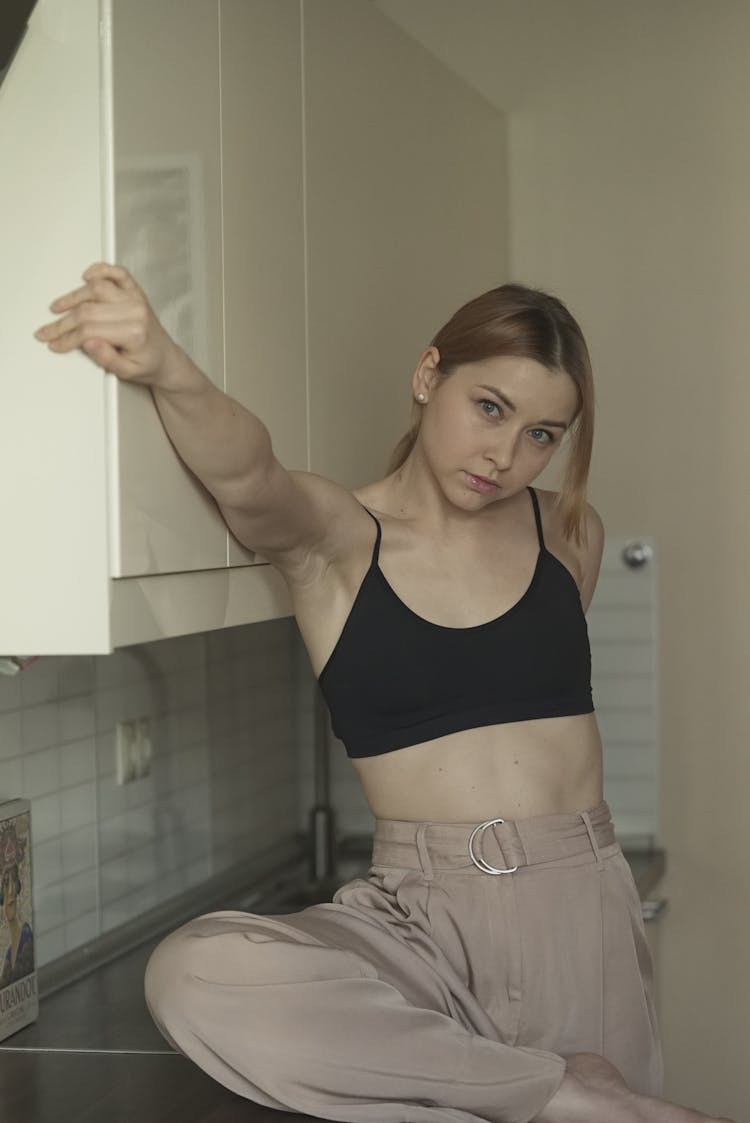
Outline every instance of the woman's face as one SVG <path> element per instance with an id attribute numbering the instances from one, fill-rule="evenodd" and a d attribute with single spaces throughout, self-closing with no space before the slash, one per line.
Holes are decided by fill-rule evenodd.
<path id="1" fill-rule="evenodd" d="M 466 510 L 479 509 L 522 490 L 541 473 L 559 447 L 566 428 L 573 422 L 577 406 L 577 390 L 571 377 L 563 371 L 551 372 L 533 359 L 504 356 L 461 366 L 445 379 L 434 377 L 434 363 L 421 364 L 415 373 L 415 393 L 424 392 L 427 398 L 418 438 L 423 454 L 450 501 Z"/>

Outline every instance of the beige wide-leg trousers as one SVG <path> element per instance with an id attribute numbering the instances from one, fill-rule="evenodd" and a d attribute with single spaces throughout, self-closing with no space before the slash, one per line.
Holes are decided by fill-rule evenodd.
<path id="1" fill-rule="evenodd" d="M 351 1123 L 477 1123 L 528 1123 L 549 1102 L 563 1078 L 565 1056 L 580 1052 L 600 1053 L 616 1065 L 634 1091 L 660 1094 L 661 1057 L 652 992 L 652 971 L 635 884 L 614 834 L 606 802 L 589 812 L 538 817 L 488 825 L 377 820 L 370 876 L 349 881 L 330 902 L 279 917 L 220 911 L 188 923 L 159 944 L 147 965 L 146 996 L 153 1017 L 166 1039 L 224 1086 L 263 1105 Z"/>

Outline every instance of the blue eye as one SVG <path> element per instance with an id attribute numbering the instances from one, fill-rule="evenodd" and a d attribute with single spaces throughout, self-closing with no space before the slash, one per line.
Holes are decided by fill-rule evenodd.
<path id="1" fill-rule="evenodd" d="M 549 431 L 542 429 L 534 429 L 530 431 L 533 434 L 544 434 L 542 435 L 548 439 L 544 440 L 538 440 L 535 436 L 534 440 L 539 444 L 548 445 L 554 442 L 554 437 Z"/>
<path id="2" fill-rule="evenodd" d="M 501 407 L 494 401 L 487 399 L 481 399 L 478 404 L 484 416 L 492 420 L 499 419 L 502 415 Z M 544 429 L 533 429 L 529 431 L 532 435 L 534 442 L 541 446 L 545 446 L 553 444 L 555 440 L 554 434 Z M 534 436 L 541 433 L 542 437 Z"/>

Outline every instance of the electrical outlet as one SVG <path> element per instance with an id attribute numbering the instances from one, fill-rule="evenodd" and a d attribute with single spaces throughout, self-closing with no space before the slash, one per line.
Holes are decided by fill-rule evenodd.
<path id="1" fill-rule="evenodd" d="M 136 780 L 135 746 L 136 742 L 136 721 L 130 720 L 118 722 L 115 729 L 116 780 L 118 785 L 123 785 Z"/>
<path id="2" fill-rule="evenodd" d="M 151 719 L 146 717 L 118 722 L 115 731 L 116 776 L 118 786 L 127 784 L 150 775 L 152 754 Z"/>
<path id="3" fill-rule="evenodd" d="M 152 754 L 151 723 L 150 718 L 144 717 L 136 720 L 135 766 L 137 778 L 143 778 L 150 775 Z"/>

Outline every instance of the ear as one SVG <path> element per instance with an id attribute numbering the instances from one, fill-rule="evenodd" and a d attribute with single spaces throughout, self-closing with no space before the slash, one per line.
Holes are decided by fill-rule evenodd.
<path id="1" fill-rule="evenodd" d="M 437 347 L 429 346 L 421 355 L 413 375 L 412 384 L 414 398 L 420 393 L 425 394 L 425 399 L 429 400 L 430 394 L 437 384 L 441 376 L 437 368 L 440 360 L 440 355 Z"/>

